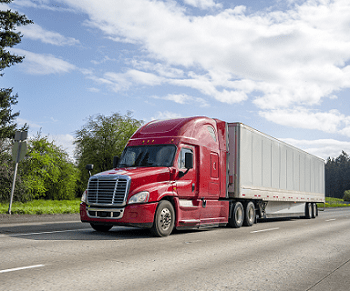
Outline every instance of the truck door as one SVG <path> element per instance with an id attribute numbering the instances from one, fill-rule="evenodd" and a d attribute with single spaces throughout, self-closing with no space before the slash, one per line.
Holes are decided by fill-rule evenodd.
<path id="1" fill-rule="evenodd" d="M 202 167 L 208 169 L 205 171 L 203 171 L 206 176 L 203 180 L 203 184 L 202 186 L 207 188 L 207 190 L 202 192 L 199 196 L 199 198 L 201 201 L 200 205 L 201 213 L 200 217 L 201 225 L 210 225 L 220 223 L 224 220 L 225 215 L 223 215 L 224 211 L 224 204 L 219 200 L 220 192 L 219 160 L 219 154 L 214 151 L 210 151 L 209 149 L 202 152 L 207 157 L 203 159 L 204 163 Z"/>
<path id="2" fill-rule="evenodd" d="M 199 225 L 200 221 L 200 212 L 201 210 L 199 205 L 198 194 L 197 174 L 196 149 L 194 146 L 184 145 L 179 149 L 179 154 L 175 166 L 178 172 L 176 182 L 176 186 L 179 199 L 179 205 L 178 218 L 180 225 L 186 226 L 192 226 Z M 193 153 L 193 168 L 188 170 L 185 167 L 185 153 Z"/>
<path id="3" fill-rule="evenodd" d="M 177 188 L 177 192 L 180 199 L 182 198 L 187 199 L 191 199 L 197 195 L 198 191 L 196 183 L 196 167 L 194 147 L 192 146 L 183 146 L 180 150 L 177 163 L 178 171 Z M 194 161 L 193 162 L 193 168 L 188 170 L 185 167 L 185 153 L 192 153 Z M 185 174 L 181 177 L 180 172 Z"/>

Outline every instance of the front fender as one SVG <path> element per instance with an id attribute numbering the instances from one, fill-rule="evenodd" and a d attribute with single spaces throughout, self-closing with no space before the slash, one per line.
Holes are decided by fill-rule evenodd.
<path id="1" fill-rule="evenodd" d="M 174 183 L 164 182 L 155 182 L 157 183 L 148 184 L 138 188 L 132 191 L 132 194 L 128 197 L 128 201 L 133 195 L 143 191 L 147 191 L 151 194 L 150 195 L 148 202 L 150 202 L 148 203 L 157 202 L 163 199 L 164 197 L 169 196 L 177 196 L 176 190 L 175 192 L 174 189 Z"/>

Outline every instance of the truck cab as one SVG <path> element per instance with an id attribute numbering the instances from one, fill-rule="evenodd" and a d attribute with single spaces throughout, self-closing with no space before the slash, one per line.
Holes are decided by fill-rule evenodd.
<path id="1" fill-rule="evenodd" d="M 87 189 L 84 193 L 80 209 L 81 218 L 82 222 L 89 222 L 94 229 L 101 231 L 109 230 L 113 225 L 124 225 L 149 228 L 155 236 L 165 236 L 170 234 L 173 229 L 206 227 L 222 225 L 228 223 L 229 202 L 225 199 L 227 195 L 226 179 L 227 175 L 226 162 L 227 156 L 226 133 L 226 126 L 225 122 L 205 117 L 192 117 L 157 121 L 152 121 L 139 128 L 129 140 L 124 150 L 116 168 L 93 176 L 89 180 Z"/>

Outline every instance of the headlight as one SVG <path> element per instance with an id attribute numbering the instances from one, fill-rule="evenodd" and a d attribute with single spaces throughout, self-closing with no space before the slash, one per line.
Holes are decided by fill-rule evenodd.
<path id="1" fill-rule="evenodd" d="M 85 190 L 81 198 L 81 201 L 85 203 L 87 202 L 87 190 Z"/>
<path id="2" fill-rule="evenodd" d="M 144 203 L 148 202 L 149 198 L 149 192 L 147 191 L 143 191 L 134 195 L 129 199 L 128 204 L 140 203 Z"/>

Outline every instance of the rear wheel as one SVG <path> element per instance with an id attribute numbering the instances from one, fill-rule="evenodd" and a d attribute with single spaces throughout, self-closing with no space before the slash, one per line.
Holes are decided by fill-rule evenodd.
<path id="1" fill-rule="evenodd" d="M 107 232 L 114 226 L 110 225 L 103 225 L 90 223 L 91 227 L 95 230 L 99 232 Z"/>
<path id="2" fill-rule="evenodd" d="M 316 203 L 312 203 L 312 218 L 316 218 L 318 216 L 318 212 L 317 205 Z"/>
<path id="3" fill-rule="evenodd" d="M 307 219 L 311 219 L 312 217 L 312 203 L 306 203 L 305 210 L 305 218 Z"/>
<path id="4" fill-rule="evenodd" d="M 155 215 L 153 225 L 151 229 L 152 234 L 159 237 L 166 236 L 170 235 L 173 230 L 174 226 L 175 216 L 174 208 L 170 202 L 166 200 L 163 200 L 159 202 Z"/>
<path id="5" fill-rule="evenodd" d="M 249 201 L 249 202 L 245 204 L 245 213 L 244 220 L 243 224 L 246 226 L 251 226 L 255 223 L 256 215 L 254 203 L 251 201 Z"/>
<path id="6" fill-rule="evenodd" d="M 238 228 L 242 226 L 243 225 L 244 217 L 244 210 L 243 206 L 241 202 L 235 202 L 233 206 L 231 216 L 228 221 L 228 226 L 234 228 Z"/>

